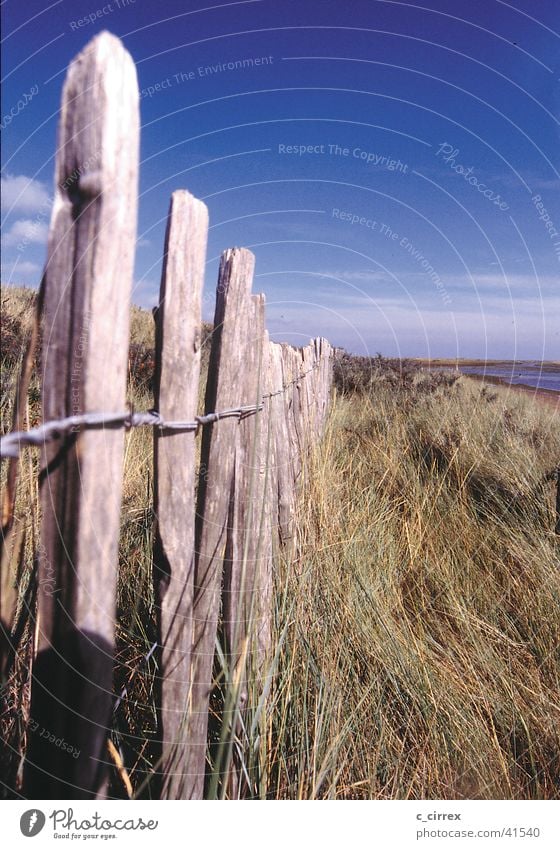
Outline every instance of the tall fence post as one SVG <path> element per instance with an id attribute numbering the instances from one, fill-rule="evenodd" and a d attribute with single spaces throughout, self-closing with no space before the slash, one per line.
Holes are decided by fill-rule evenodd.
<path id="1" fill-rule="evenodd" d="M 296 436 L 296 453 L 298 460 L 299 471 L 298 480 L 303 468 L 303 461 L 305 457 L 307 443 L 306 434 L 306 418 L 307 414 L 306 405 L 306 386 L 302 376 L 304 369 L 304 350 L 301 348 L 292 350 L 293 373 L 294 375 L 293 398 L 293 416 L 294 428 Z"/>
<path id="2" fill-rule="evenodd" d="M 315 422 L 313 436 L 315 440 L 319 440 L 322 434 L 328 410 L 328 402 L 331 378 L 330 365 L 332 350 L 329 342 L 325 338 L 318 337 L 312 341 L 314 356 L 314 363 L 315 371 L 313 377 L 313 390 L 314 394 L 313 403 L 315 411 Z"/>
<path id="3" fill-rule="evenodd" d="M 263 495 L 259 472 L 261 459 L 260 442 L 265 425 L 262 411 L 240 421 L 235 456 L 235 470 L 232 494 L 232 513 L 227 543 L 222 594 L 223 602 L 223 625 L 226 650 L 233 665 L 239 651 L 239 645 L 246 635 L 248 611 L 246 607 L 247 598 L 251 596 L 255 580 L 256 537 Z M 263 372 L 264 334 L 264 296 L 252 295 L 247 306 L 247 325 L 239 344 L 245 346 L 243 384 L 239 403 L 249 405 L 256 404 L 262 396 L 265 377 Z"/>
<path id="4" fill-rule="evenodd" d="M 195 431 L 158 431 L 154 435 L 154 465 L 156 528 L 154 554 L 154 586 L 158 616 L 160 650 L 158 680 L 161 755 L 162 797 L 172 799 L 186 798 L 188 759 L 187 718 L 190 706 L 193 589 L 194 585 L 195 463 Z M 165 421 L 192 421 L 197 412 L 201 351 L 201 305 L 208 227 L 208 212 L 205 205 L 185 191 L 177 191 L 172 194 L 167 228 L 159 304 L 156 315 L 156 370 L 155 407 Z"/>
<path id="5" fill-rule="evenodd" d="M 85 412 L 122 412 L 125 408 L 130 300 L 136 225 L 139 133 L 138 88 L 134 63 L 118 39 L 103 31 L 70 64 L 63 91 L 56 163 L 56 192 L 49 234 L 45 284 L 43 347 L 43 413 L 45 421 Z M 31 720 L 48 734 L 30 733 L 23 792 L 31 798 L 88 798 L 104 794 L 107 728 L 111 709 L 118 550 L 122 480 L 123 428 L 103 427 L 74 432 L 44 447 L 40 480 L 43 520 L 39 564 L 39 594 L 38 653 L 33 669 Z M 71 753 L 49 741 L 61 737 L 72 749 Z"/>
<path id="6" fill-rule="evenodd" d="M 273 484 L 276 490 L 276 501 L 277 513 L 275 524 L 278 528 L 280 542 L 285 543 L 293 537 L 294 499 L 294 472 L 286 408 L 289 389 L 283 389 L 285 382 L 285 375 L 283 371 L 283 346 L 277 343 L 270 343 L 270 381 L 271 391 L 277 393 L 270 399 L 270 419 L 273 432 L 274 454 L 274 473 Z"/>
<path id="7" fill-rule="evenodd" d="M 556 524 L 554 529 L 557 534 L 560 534 L 560 465 L 556 471 Z"/>
<path id="8" fill-rule="evenodd" d="M 267 342 L 265 331 L 265 303 L 263 295 L 251 295 L 247 303 L 245 328 L 240 328 L 239 345 L 244 348 L 243 383 L 239 400 L 242 405 L 258 405 L 260 409 L 240 421 L 235 449 L 234 473 L 225 553 L 222 592 L 222 632 L 225 663 L 219 721 L 221 725 L 220 742 L 215 748 L 213 792 L 227 793 L 229 798 L 237 798 L 240 792 L 241 778 L 234 739 L 242 730 L 241 718 L 248 702 L 247 672 L 251 652 L 256 646 L 255 634 L 257 626 L 261 549 L 266 532 L 263 526 L 263 513 L 266 509 L 265 482 L 266 476 L 263 472 L 263 445 L 266 417 L 262 396 L 266 386 Z"/>
<path id="9" fill-rule="evenodd" d="M 203 434 L 197 506 L 196 535 L 192 696 L 189 726 L 189 798 L 202 799 L 204 787 L 209 703 L 220 600 L 222 575 L 231 518 L 231 502 L 239 426 L 237 418 L 226 418 L 205 428 Z M 250 251 L 236 248 L 226 251 L 222 257 L 218 279 L 214 325 L 205 403 L 206 412 L 238 407 L 244 384 L 244 365 L 250 296 L 254 267 L 254 256 Z"/>
<path id="10" fill-rule="evenodd" d="M 262 384 L 266 398 L 263 409 L 259 451 L 260 455 L 259 473 L 260 477 L 260 486 L 259 495 L 261 501 L 258 518 L 256 558 L 257 577 L 253 590 L 252 604 L 258 627 L 256 643 L 256 653 L 252 666 L 254 673 L 262 681 L 264 666 L 271 653 L 273 606 L 273 561 L 277 548 L 279 514 L 278 507 L 278 478 L 277 467 L 278 459 L 276 439 L 277 433 L 273 419 L 272 394 L 279 388 L 274 379 L 271 345 L 267 331 L 264 331 L 262 366 L 263 379 Z"/>
<path id="11" fill-rule="evenodd" d="M 285 397 L 285 414 L 287 425 L 289 445 L 289 454 L 294 492 L 301 473 L 302 459 L 297 422 L 299 418 L 299 405 L 297 387 L 298 363 L 298 352 L 293 348 L 287 345 L 282 345 L 282 372 L 286 388 Z"/>

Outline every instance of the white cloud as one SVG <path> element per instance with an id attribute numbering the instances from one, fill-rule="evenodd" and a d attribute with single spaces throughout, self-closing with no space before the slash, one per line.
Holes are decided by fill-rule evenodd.
<path id="1" fill-rule="evenodd" d="M 514 306 L 504 304 L 503 299 L 489 299 L 480 306 L 472 298 L 450 308 L 439 306 L 437 300 L 427 308 L 425 303 L 408 303 L 390 296 L 372 299 L 350 294 L 330 303 L 276 303 L 271 299 L 267 305 L 268 326 L 274 341 L 289 341 L 294 344 L 304 344 L 310 336 L 323 335 L 333 343 L 356 353 L 372 355 L 377 351 L 393 356 L 461 356 L 468 357 L 558 359 L 560 355 L 560 339 L 555 318 L 560 307 L 543 311 L 542 306 L 529 298 L 514 301 Z"/>
<path id="2" fill-rule="evenodd" d="M 39 283 L 42 275 L 42 268 L 39 264 L 27 261 L 16 261 L 15 262 L 2 264 L 1 269 L 2 283 L 23 284 L 31 284 L 35 285 Z"/>
<path id="3" fill-rule="evenodd" d="M 48 210 L 51 205 L 51 197 L 45 184 L 41 182 L 22 175 L 15 176 L 9 175 L 1 178 L 2 204 L 3 212 L 32 213 Z"/>
<path id="4" fill-rule="evenodd" d="M 495 272 L 491 273 L 472 270 L 470 276 L 466 273 L 448 273 L 444 271 L 438 271 L 439 276 L 445 286 L 451 288 L 460 288 L 471 291 L 494 289 L 507 296 L 509 292 L 522 290 L 529 291 L 545 291 L 558 292 L 560 288 L 558 276 L 549 274 Z M 382 281 L 392 287 L 394 278 L 387 271 L 367 270 L 353 271 L 347 270 L 330 270 L 316 273 L 316 276 L 341 280 L 353 283 L 376 283 Z M 402 281 L 414 279 L 420 281 L 426 280 L 426 273 L 421 270 L 407 270 L 391 269 L 395 277 Z M 495 267 L 498 263 L 489 263 Z"/>
<path id="5" fill-rule="evenodd" d="M 389 275 L 383 271 L 368 271 L 370 270 L 358 271 L 337 270 L 321 272 L 317 276 L 323 276 L 345 281 L 361 283 L 377 282 L 381 280 L 389 280 Z"/>
<path id="6" fill-rule="evenodd" d="M 473 291 L 473 280 L 475 290 L 495 290 L 507 296 L 509 292 L 524 291 L 534 291 L 536 295 L 539 291 L 555 293 L 559 291 L 558 276 L 547 274 L 523 274 L 497 273 L 491 274 L 472 271 L 472 281 L 465 275 L 450 275 L 442 274 L 441 277 L 445 284 L 451 287 L 461 287 Z"/>
<path id="7" fill-rule="evenodd" d="M 39 220 L 21 219 L 14 222 L 14 223 L 8 231 L 2 234 L 2 243 L 3 247 L 12 247 L 21 244 L 25 245 L 33 243 L 38 244 L 45 244 L 48 236 L 48 224 Z"/>

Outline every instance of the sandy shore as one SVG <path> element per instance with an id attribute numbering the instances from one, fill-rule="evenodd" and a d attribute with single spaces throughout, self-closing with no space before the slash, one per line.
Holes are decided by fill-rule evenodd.
<path id="1" fill-rule="evenodd" d="M 539 368 L 543 373 L 552 372 L 558 372 L 560 369 L 560 361 L 549 360 L 540 362 L 525 360 L 494 360 L 472 359 L 432 358 L 434 359 L 412 358 L 412 361 L 417 363 L 427 368 L 436 369 L 441 367 L 450 368 L 461 368 L 461 366 L 478 367 L 491 367 L 510 368 L 517 365 L 522 367 L 528 363 L 534 364 L 538 364 Z"/>
<path id="2" fill-rule="evenodd" d="M 505 389 L 530 395 L 536 400 L 545 404 L 560 413 L 560 393 L 550 389 L 538 388 L 525 384 L 513 384 L 501 377 L 490 375 L 474 374 L 461 372 L 462 376 L 485 383 L 500 386 Z M 461 365 L 471 367 L 475 366 L 484 367 L 510 367 L 516 362 L 523 366 L 524 361 L 488 360 L 464 359 L 446 359 L 442 358 L 426 359 L 418 358 L 413 360 L 426 369 L 432 370 L 456 368 L 460 369 Z M 546 361 L 541 363 L 540 367 L 543 372 L 558 372 L 560 368 L 560 361 Z"/>
<path id="3" fill-rule="evenodd" d="M 553 408 L 560 413 L 560 393 L 547 389 L 537 388 L 524 384 L 511 384 L 499 377 L 487 375 L 465 374 L 464 372 L 462 376 L 481 382 L 500 386 L 509 391 L 520 392 L 531 396 L 535 399 Z"/>

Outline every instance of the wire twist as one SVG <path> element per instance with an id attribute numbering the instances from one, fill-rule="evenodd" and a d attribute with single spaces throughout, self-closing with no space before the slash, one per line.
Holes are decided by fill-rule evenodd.
<path id="1" fill-rule="evenodd" d="M 127 429 L 146 426 L 157 427 L 163 432 L 173 431 L 182 432 L 198 431 L 200 427 L 216 423 L 223 419 L 234 417 L 241 419 L 261 411 L 264 407 L 263 403 L 252 405 L 244 405 L 195 417 L 193 421 L 166 421 L 156 409 L 143 412 L 126 412 L 116 413 L 94 412 L 70 416 L 62 419 L 49 421 L 28 430 L 8 433 L 0 439 L 0 458 L 18 458 L 21 449 L 26 446 L 39 447 L 61 438 L 70 432 L 78 432 L 85 428 L 90 429 L 121 426 Z M 319 366 L 319 362 L 293 380 L 283 385 L 281 389 L 262 396 L 262 402 L 282 394 Z"/>

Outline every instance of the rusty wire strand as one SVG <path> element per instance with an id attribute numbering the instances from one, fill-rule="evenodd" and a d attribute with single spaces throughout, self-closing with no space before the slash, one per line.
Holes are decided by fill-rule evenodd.
<path id="1" fill-rule="evenodd" d="M 76 432 L 86 428 L 124 427 L 128 430 L 135 427 L 150 426 L 159 428 L 162 432 L 171 431 L 185 432 L 198 431 L 200 427 L 218 422 L 223 419 L 234 417 L 241 419 L 263 410 L 263 403 L 251 405 L 242 405 L 238 407 L 195 416 L 193 421 L 166 421 L 158 411 L 107 413 L 103 412 L 93 413 L 85 413 L 47 422 L 26 431 L 19 431 L 8 433 L 0 439 L 0 458 L 17 458 L 23 446 L 39 447 L 56 440 L 71 432 Z M 282 394 L 319 366 L 317 363 L 277 391 L 262 396 L 262 402 Z"/>

